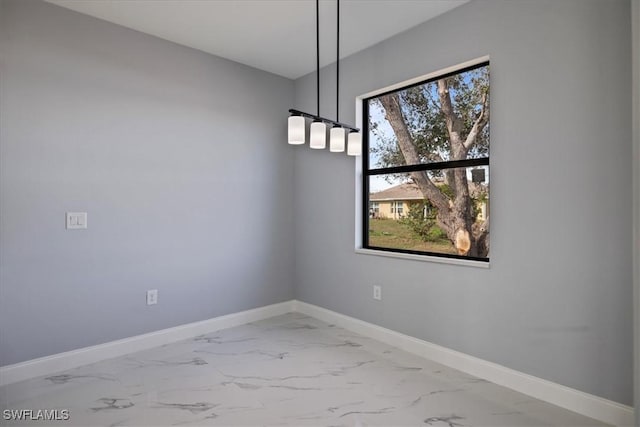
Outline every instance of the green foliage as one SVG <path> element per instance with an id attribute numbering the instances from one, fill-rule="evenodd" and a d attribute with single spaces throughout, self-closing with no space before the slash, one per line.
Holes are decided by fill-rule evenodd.
<path id="1" fill-rule="evenodd" d="M 428 241 L 435 242 L 448 239 L 446 232 L 436 225 L 434 225 L 428 232 L 426 237 L 425 240 Z"/>
<path id="2" fill-rule="evenodd" d="M 451 187 L 448 184 L 444 183 L 443 184 L 439 184 L 438 187 L 440 190 L 448 199 L 453 200 L 454 196 L 454 192 Z"/>
<path id="3" fill-rule="evenodd" d="M 478 193 L 472 200 L 472 214 L 474 219 L 475 220 L 481 212 L 482 208 L 482 205 L 489 201 L 489 197 L 488 192 L 485 190 Z"/>
<path id="4" fill-rule="evenodd" d="M 427 200 L 419 202 L 411 202 L 409 205 L 409 211 L 399 222 L 408 227 L 421 239 L 428 242 L 436 242 L 447 239 L 447 235 L 441 228 L 436 225 L 436 216 L 437 212 L 435 208 L 433 208 Z"/>

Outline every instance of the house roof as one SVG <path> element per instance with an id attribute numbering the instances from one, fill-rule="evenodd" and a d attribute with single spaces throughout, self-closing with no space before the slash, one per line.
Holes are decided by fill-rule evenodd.
<path id="1" fill-rule="evenodd" d="M 410 200 L 424 200 L 425 197 L 416 184 L 412 182 L 397 185 L 381 191 L 370 194 L 369 201 L 387 201 Z M 485 185 L 476 184 L 470 181 L 468 183 L 470 192 L 473 198 L 481 191 L 485 191 L 489 188 Z M 436 182 L 436 185 L 443 183 L 441 182 Z"/>
<path id="2" fill-rule="evenodd" d="M 405 183 L 374 193 L 370 194 L 370 201 L 380 201 L 403 200 L 424 200 L 424 196 L 416 184 L 412 183 Z"/>

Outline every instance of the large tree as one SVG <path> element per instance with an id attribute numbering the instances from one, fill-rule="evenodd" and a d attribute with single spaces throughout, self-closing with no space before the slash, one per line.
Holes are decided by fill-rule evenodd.
<path id="1" fill-rule="evenodd" d="M 462 160 L 473 157 L 484 157 L 488 155 L 489 141 L 489 91 L 488 66 L 443 78 L 433 82 L 378 97 L 377 102 L 394 133 L 393 138 L 385 137 L 380 131 L 379 124 L 370 120 L 370 128 L 379 135 L 379 144 L 371 149 L 378 155 L 382 167 L 416 164 L 427 162 Z M 476 221 L 466 168 L 458 168 L 441 171 L 425 171 L 411 172 L 410 177 L 437 212 L 436 219 L 438 226 L 444 230 L 460 255 L 487 257 L 489 250 L 489 217 L 480 223 Z M 441 179 L 445 181 L 447 192 L 440 183 Z"/>

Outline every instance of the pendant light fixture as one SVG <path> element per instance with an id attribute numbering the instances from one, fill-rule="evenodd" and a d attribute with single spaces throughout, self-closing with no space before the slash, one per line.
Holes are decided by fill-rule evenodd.
<path id="1" fill-rule="evenodd" d="M 310 148 L 317 149 L 326 149 L 326 125 L 331 124 L 329 147 L 331 152 L 345 152 L 345 139 L 348 139 L 347 150 L 348 155 L 357 156 L 361 155 L 362 151 L 361 143 L 362 139 L 358 128 L 348 125 L 339 122 L 339 38 L 340 24 L 339 20 L 340 12 L 340 0 L 336 0 L 337 37 L 336 54 L 336 121 L 320 117 L 320 58 L 319 53 L 320 49 L 319 34 L 319 0 L 316 0 L 316 66 L 317 88 L 317 111 L 315 115 L 293 109 L 289 110 L 290 116 L 288 120 L 288 143 L 294 145 L 300 145 L 305 143 L 305 118 L 312 119 L 310 130 Z M 347 130 L 349 138 L 345 136 Z"/>
<path id="2" fill-rule="evenodd" d="M 360 132 L 354 131 L 350 131 L 348 135 L 347 154 L 354 156 L 360 156 L 362 153 L 362 136 Z"/>

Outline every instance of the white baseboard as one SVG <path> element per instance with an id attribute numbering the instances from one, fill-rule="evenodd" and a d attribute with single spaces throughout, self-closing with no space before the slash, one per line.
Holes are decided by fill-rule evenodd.
<path id="1" fill-rule="evenodd" d="M 388 329 L 320 307 L 299 301 L 294 301 L 294 310 L 307 315 L 378 340 L 393 346 L 483 379 L 487 380 L 549 403 L 616 426 L 633 426 L 633 407 L 624 405 L 530 375 L 456 351 Z"/>
<path id="2" fill-rule="evenodd" d="M 287 313 L 293 311 L 294 307 L 293 301 L 284 302 L 183 325 L 93 346 L 83 348 L 27 361 L 11 365 L 0 367 L 0 386 L 62 371 L 147 349 L 160 346 L 164 344 L 194 337 L 199 335 L 248 323 Z"/>
<path id="3" fill-rule="evenodd" d="M 0 367 L 0 386 L 58 372 L 174 342 L 200 335 L 295 311 L 381 341 L 420 356 L 555 405 L 616 426 L 633 426 L 633 408 L 564 386 L 459 352 L 314 305 L 295 300 L 280 303 L 179 326 L 141 335 L 27 361 L 12 365 Z"/>

